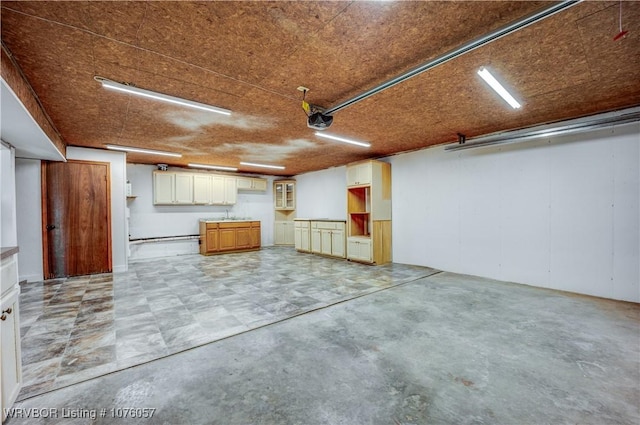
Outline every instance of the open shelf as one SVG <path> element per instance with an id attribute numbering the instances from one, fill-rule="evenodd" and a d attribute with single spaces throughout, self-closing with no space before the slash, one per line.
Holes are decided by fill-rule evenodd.
<path id="1" fill-rule="evenodd" d="M 371 211 L 371 202 L 370 189 L 369 185 L 364 187 L 350 188 L 348 190 L 347 208 L 349 213 L 354 212 L 363 212 L 367 213 Z"/>
<path id="2" fill-rule="evenodd" d="M 371 232 L 370 229 L 370 213 L 349 213 L 349 236 L 357 236 L 370 237 Z"/>

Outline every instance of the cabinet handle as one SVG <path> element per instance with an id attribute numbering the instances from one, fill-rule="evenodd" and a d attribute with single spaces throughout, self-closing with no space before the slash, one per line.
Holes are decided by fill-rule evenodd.
<path id="1" fill-rule="evenodd" d="M 0 320 L 5 321 L 7 317 L 5 314 L 2 314 L 2 316 L 0 316 Z"/>
<path id="2" fill-rule="evenodd" d="M 7 314 L 11 314 L 12 313 L 12 309 L 10 306 L 9 308 L 3 311 L 2 310 L 2 314 L 7 313 Z"/>

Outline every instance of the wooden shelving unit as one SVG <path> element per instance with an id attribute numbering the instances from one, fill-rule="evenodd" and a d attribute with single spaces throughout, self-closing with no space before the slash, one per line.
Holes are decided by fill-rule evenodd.
<path id="1" fill-rule="evenodd" d="M 392 261 L 391 244 L 391 171 L 390 164 L 379 161 L 365 161 L 351 164 L 347 168 L 347 258 L 354 261 L 376 264 L 384 264 Z"/>

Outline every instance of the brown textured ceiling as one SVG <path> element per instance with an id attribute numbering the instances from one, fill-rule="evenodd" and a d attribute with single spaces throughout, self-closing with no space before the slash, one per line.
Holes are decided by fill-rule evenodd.
<path id="1" fill-rule="evenodd" d="M 10 52 L 67 145 L 101 148 L 113 144 L 182 152 L 181 159 L 129 154 L 129 162 L 183 164 L 191 162 L 235 166 L 242 160 L 286 165 L 281 175 L 293 175 L 355 161 L 454 141 L 458 132 L 473 136 L 640 105 L 640 2 L 622 2 L 622 19 L 629 36 L 613 42 L 618 30 L 619 2 L 584 2 L 433 69 L 336 113 L 329 133 L 371 142 L 371 149 L 322 141 L 307 127 L 298 86 L 311 88 L 306 100 L 329 108 L 413 67 L 544 6 L 547 2 L 410 2 L 281 2 L 193 2 L 1 1 L 2 42 Z M 106 91 L 93 79 L 96 75 L 155 91 L 231 109 L 231 118 Z M 487 88 L 475 73 L 480 66 L 490 66 L 524 102 L 520 110 L 511 110 Z M 258 171 L 240 166 L 241 171 Z"/>

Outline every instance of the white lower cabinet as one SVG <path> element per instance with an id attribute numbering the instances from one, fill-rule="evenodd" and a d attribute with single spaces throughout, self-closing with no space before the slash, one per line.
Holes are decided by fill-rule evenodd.
<path id="1" fill-rule="evenodd" d="M 295 248 L 299 251 L 303 251 L 307 252 L 311 250 L 310 243 L 310 221 L 295 221 L 294 229 Z"/>
<path id="2" fill-rule="evenodd" d="M 372 248 L 371 239 L 367 238 L 359 237 L 349 237 L 347 240 L 347 258 L 351 260 L 366 262 L 372 262 Z"/>
<path id="3" fill-rule="evenodd" d="M 275 221 L 275 236 L 274 245 L 294 245 L 295 241 L 294 221 Z"/>
<path id="4" fill-rule="evenodd" d="M 345 223 L 341 221 L 311 221 L 311 252 L 331 256 L 345 258 Z"/>
<path id="5" fill-rule="evenodd" d="M 2 258 L 2 286 L 3 290 L 0 296 L 0 338 L 1 342 L 0 349 L 0 379 L 1 383 L 0 398 L 0 408 L 2 412 L 2 422 L 6 417 L 6 412 L 14 403 L 20 390 L 22 382 L 20 336 L 19 309 L 18 297 L 20 292 L 18 283 L 17 268 L 13 266 L 17 254 Z M 6 279 L 11 279 L 9 285 Z"/>

